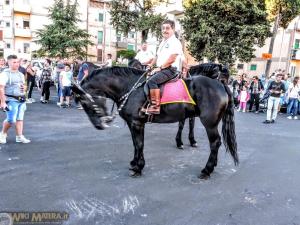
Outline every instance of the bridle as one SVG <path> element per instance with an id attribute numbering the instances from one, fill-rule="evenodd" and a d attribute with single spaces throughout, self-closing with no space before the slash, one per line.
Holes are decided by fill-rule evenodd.
<path id="1" fill-rule="evenodd" d="M 115 103 L 114 101 L 111 111 L 111 115 L 107 116 L 105 116 L 111 120 L 110 123 L 114 118 L 115 120 L 116 115 L 123 109 L 127 102 L 129 97 L 131 94 L 133 92 L 143 85 L 146 81 L 140 82 L 141 79 L 152 70 L 146 70 L 139 78 L 132 87 L 129 91 L 119 98 L 118 102 L 121 102 L 120 106 L 118 107 L 117 111 L 113 112 L 113 111 Z M 100 115 L 101 113 L 100 109 L 96 103 L 97 102 L 93 99 L 105 99 L 105 100 L 110 99 L 104 96 L 98 95 L 100 96 L 93 96 L 86 92 L 79 84 L 74 81 L 72 81 L 72 85 L 76 86 L 92 104 L 92 107 L 94 111 L 97 115 Z M 82 97 L 81 96 L 80 94 L 76 93 L 75 92 L 75 96 L 78 98 Z"/>

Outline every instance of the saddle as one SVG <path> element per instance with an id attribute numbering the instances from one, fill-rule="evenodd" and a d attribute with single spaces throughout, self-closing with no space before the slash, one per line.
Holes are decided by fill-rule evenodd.
<path id="1" fill-rule="evenodd" d="M 191 96 L 183 79 L 180 79 L 177 75 L 175 78 L 163 84 L 159 85 L 161 96 L 160 104 L 162 105 L 166 104 L 177 103 L 189 103 L 195 105 L 195 103 Z M 147 101 L 145 105 L 149 102 L 150 102 L 149 95 L 149 89 L 147 85 L 145 85 L 144 88 L 144 92 L 147 97 Z"/>

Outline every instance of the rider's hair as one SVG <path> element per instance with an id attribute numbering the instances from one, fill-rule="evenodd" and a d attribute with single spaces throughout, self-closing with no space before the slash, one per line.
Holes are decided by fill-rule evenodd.
<path id="1" fill-rule="evenodd" d="M 168 20 L 164 20 L 162 24 L 169 24 L 173 30 L 174 28 L 175 30 L 175 22 L 172 20 L 166 19 Z"/>
<path id="2" fill-rule="evenodd" d="M 7 58 L 7 60 L 13 59 L 17 59 L 18 57 L 15 55 L 9 55 Z"/>

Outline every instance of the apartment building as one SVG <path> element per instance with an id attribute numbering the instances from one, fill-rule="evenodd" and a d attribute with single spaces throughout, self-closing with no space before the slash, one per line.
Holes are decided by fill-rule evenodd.
<path id="1" fill-rule="evenodd" d="M 141 41 L 141 37 L 140 33 L 131 32 L 126 36 L 120 33 L 117 33 L 113 26 L 110 23 L 111 18 L 109 13 L 110 7 L 110 0 L 102 1 L 104 0 L 91 0 L 87 3 L 89 4 L 87 15 L 88 13 L 88 31 L 92 36 L 93 46 L 89 46 L 88 50 L 89 56 L 89 60 L 96 62 L 101 62 L 105 61 L 107 54 L 112 54 L 112 58 L 116 60 L 117 51 L 123 49 L 137 50 L 138 45 Z"/>
<path id="2" fill-rule="evenodd" d="M 54 2 L 54 0 L 43 1 L 37 0 L 0 0 L 0 55 L 4 55 L 5 58 L 10 54 L 16 54 L 20 57 L 30 59 L 33 52 L 39 49 L 39 46 L 35 43 L 36 37 L 36 31 L 51 22 L 48 17 L 48 9 Z M 109 11 L 110 7 L 110 0 L 78 0 L 79 7 L 78 7 L 80 22 L 78 25 L 81 29 L 86 29 L 91 36 L 91 41 L 95 44 L 88 47 L 88 60 L 101 63 L 101 62 L 105 61 L 106 56 L 109 52 L 115 58 L 118 50 L 125 49 L 138 50 L 138 45 L 141 41 L 141 36 L 139 33 L 131 32 L 126 37 L 121 34 L 117 34 L 115 30 L 110 23 L 110 15 Z"/>

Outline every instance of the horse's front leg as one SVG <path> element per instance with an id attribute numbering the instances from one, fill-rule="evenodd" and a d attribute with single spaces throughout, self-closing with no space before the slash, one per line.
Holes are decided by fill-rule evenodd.
<path id="1" fill-rule="evenodd" d="M 176 144 L 178 149 L 183 149 L 182 135 L 182 131 L 184 127 L 185 121 L 185 119 L 181 121 L 179 121 L 178 127 L 178 131 L 176 137 Z"/>
<path id="2" fill-rule="evenodd" d="M 189 137 L 190 145 L 193 147 L 197 147 L 197 143 L 194 137 L 194 131 L 195 121 L 195 117 L 190 117 L 189 120 Z"/>
<path id="3" fill-rule="evenodd" d="M 143 168 L 144 168 L 145 164 L 144 156 L 143 152 L 144 144 L 144 127 L 145 127 L 143 123 L 134 121 L 129 124 L 128 124 L 131 134 L 133 142 L 134 148 L 134 157 L 132 161 L 130 163 L 130 169 L 132 172 L 131 176 L 134 177 L 141 176 Z"/>

